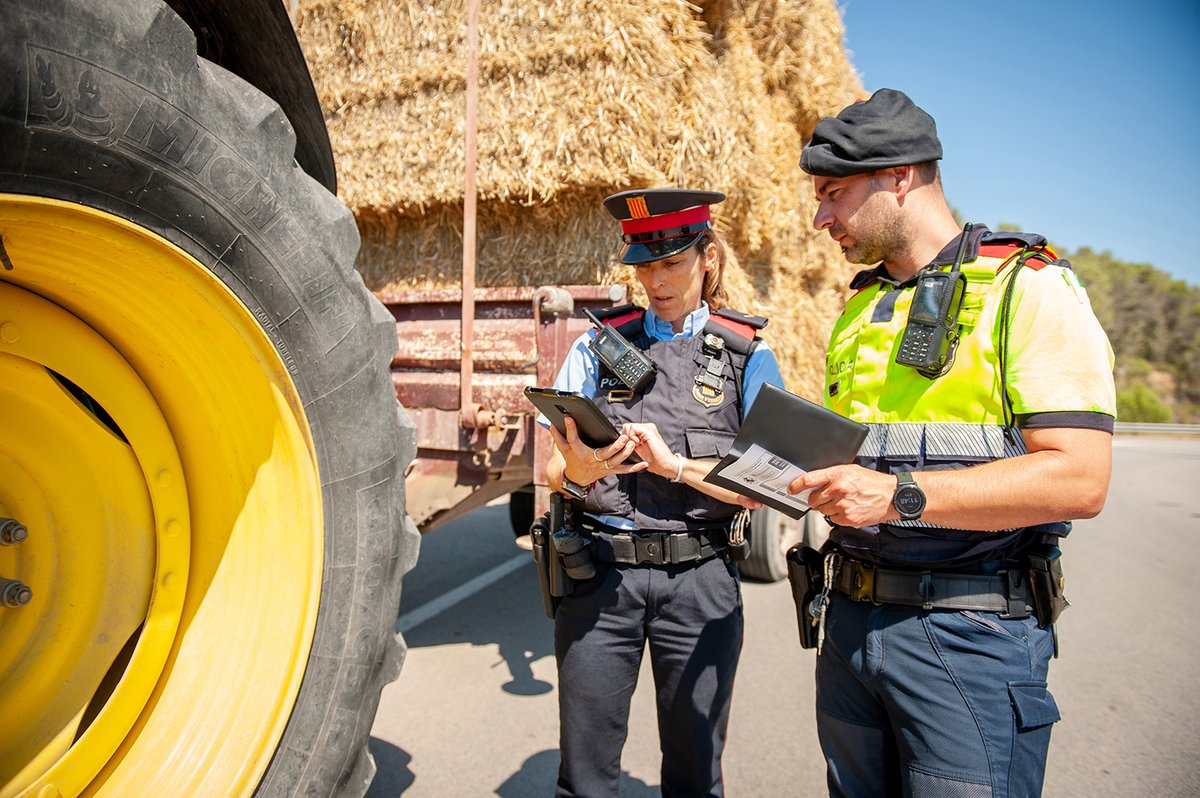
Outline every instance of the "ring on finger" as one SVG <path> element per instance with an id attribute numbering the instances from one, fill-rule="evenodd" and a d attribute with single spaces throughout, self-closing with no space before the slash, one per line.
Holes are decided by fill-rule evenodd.
<path id="1" fill-rule="evenodd" d="M 592 454 L 593 452 L 593 456 L 596 461 L 600 461 L 603 459 L 598 456 L 598 447 L 593 449 Z"/>
<path id="2" fill-rule="evenodd" d="M 611 469 L 611 466 L 608 460 L 608 459 L 603 460 L 606 469 Z"/>

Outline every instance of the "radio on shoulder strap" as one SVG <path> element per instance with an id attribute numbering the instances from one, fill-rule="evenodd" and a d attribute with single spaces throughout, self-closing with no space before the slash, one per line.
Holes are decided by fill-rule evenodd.
<path id="1" fill-rule="evenodd" d="M 946 373 L 952 365 L 959 340 L 959 318 L 966 287 L 966 279 L 961 267 L 973 223 L 967 222 L 963 230 L 953 267 L 947 272 L 927 267 L 919 272 L 906 327 L 895 357 L 896 363 L 916 368 L 921 375 L 933 380 Z"/>

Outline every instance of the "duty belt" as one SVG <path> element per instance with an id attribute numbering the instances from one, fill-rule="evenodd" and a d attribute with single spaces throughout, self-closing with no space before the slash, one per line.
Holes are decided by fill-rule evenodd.
<path id="1" fill-rule="evenodd" d="M 999 571 L 994 574 L 951 573 L 938 571 L 885 568 L 834 555 L 837 559 L 832 587 L 856 601 L 913 606 L 929 609 L 973 610 L 998 612 L 1003 619 L 1018 619 L 1028 617 L 1032 611 L 1032 600 L 1026 575 L 1019 567 Z"/>
<path id="2" fill-rule="evenodd" d="M 728 531 L 725 527 L 687 532 L 654 532 L 634 533 L 607 528 L 599 524 L 584 522 L 581 526 L 590 533 L 592 554 L 597 560 L 625 564 L 652 564 L 656 565 L 677 564 L 705 560 L 719 554 L 727 548 L 726 542 Z"/>

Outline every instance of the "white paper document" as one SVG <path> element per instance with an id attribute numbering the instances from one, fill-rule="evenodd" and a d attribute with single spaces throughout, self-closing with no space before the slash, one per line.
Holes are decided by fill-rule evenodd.
<path id="1" fill-rule="evenodd" d="M 809 509 L 807 500 L 812 488 L 795 495 L 787 493 L 787 486 L 806 471 L 756 444 L 751 444 L 743 455 L 715 473 L 748 489 L 744 495 L 769 494 L 776 500 L 802 511 Z"/>

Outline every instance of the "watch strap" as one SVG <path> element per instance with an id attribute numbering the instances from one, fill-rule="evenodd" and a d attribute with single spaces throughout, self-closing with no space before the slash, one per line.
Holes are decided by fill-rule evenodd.
<path id="1" fill-rule="evenodd" d="M 561 488 L 562 492 L 574 499 L 582 501 L 588 494 L 592 486 L 591 483 L 585 486 L 577 483 L 563 476 L 561 480 Z"/>

